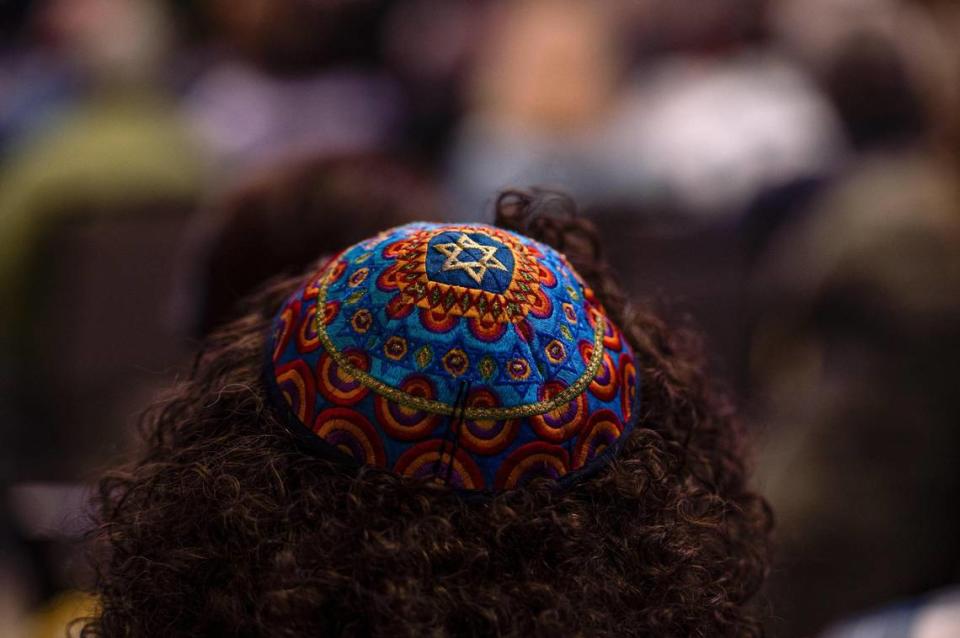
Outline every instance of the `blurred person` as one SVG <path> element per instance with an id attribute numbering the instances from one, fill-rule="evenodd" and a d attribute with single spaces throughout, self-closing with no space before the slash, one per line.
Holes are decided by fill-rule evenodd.
<path id="1" fill-rule="evenodd" d="M 880 149 L 894 149 L 911 146 L 925 135 L 929 120 L 924 110 L 919 89 L 901 55 L 889 41 L 878 35 L 865 32 L 853 34 L 839 46 L 825 73 L 825 84 L 845 125 L 848 139 L 853 149 L 859 152 L 870 152 Z"/>
<path id="2" fill-rule="evenodd" d="M 725 401 L 711 390 L 685 337 L 624 298 L 602 256 L 600 241 L 569 199 L 551 193 L 511 193 L 497 199 L 497 226 L 417 223 L 386 231 L 322 260 L 303 275 L 275 282 L 249 300 L 247 314 L 217 331 L 207 341 L 193 373 L 147 419 L 146 447 L 135 461 L 103 479 L 100 494 L 98 612 L 85 626 L 90 635 L 421 635 L 760 636 L 760 620 L 748 602 L 763 580 L 770 517 L 763 501 L 746 487 L 741 433 Z"/>
<path id="3" fill-rule="evenodd" d="M 826 634 L 912 638 L 930 629 L 923 618 L 950 616 L 949 591 L 960 583 L 960 533 L 957 410 L 960 307 L 960 204 L 957 109 L 948 108 L 960 88 L 960 75 L 944 71 L 960 68 L 960 48 L 956 40 L 960 16 L 951 2 L 877 3 L 876 13 L 847 16 L 858 25 L 837 51 L 851 43 L 901 67 L 900 81 L 915 95 L 916 128 L 901 127 L 909 118 L 893 117 L 862 121 L 868 143 L 827 190 L 814 197 L 801 217 L 777 231 L 762 260 L 757 289 L 760 311 L 752 353 L 760 416 L 769 426 L 758 472 L 761 485 L 778 509 L 782 553 L 770 593 L 782 619 L 780 636 L 806 636 L 832 625 Z M 888 91 L 884 76 L 850 74 L 850 80 Z M 851 113 L 885 113 L 865 103 Z"/>
<path id="4" fill-rule="evenodd" d="M 159 6 L 148 0 L 52 0 L 41 7 L 38 18 L 65 55 L 72 56 L 83 73 L 85 88 L 73 104 L 62 112 L 55 123 L 20 143 L 0 169 L 0 308 L 0 358 L 5 369 L 3 403 L 18 402 L 45 386 L 36 373 L 52 369 L 34 347 L 50 342 L 51 335 L 36 339 L 50 324 L 43 290 L 51 283 L 44 276 L 62 265 L 45 252 L 48 243 L 67 224 L 107 217 L 124 217 L 150 207 L 189 206 L 201 189 L 203 168 L 188 136 L 157 81 L 167 38 L 165 17 Z M 20 412 L 10 417 L 12 424 L 43 421 L 32 408 L 3 406 L 3 413 Z M 4 435 L 16 431 L 34 437 L 35 427 L 9 427 Z M 46 397 L 35 407 L 48 408 L 58 403 Z M 16 459 L 19 467 L 32 466 L 24 458 Z"/>
<path id="5" fill-rule="evenodd" d="M 914 153 L 871 157 L 817 199 L 813 211 L 801 221 L 781 229 L 768 249 L 762 268 L 757 303 L 761 307 L 752 354 L 761 420 L 769 425 L 759 468 L 759 485 L 777 507 L 781 555 L 771 594 L 782 624 L 778 636 L 806 636 L 823 628 L 828 622 L 953 584 L 960 580 L 960 530 L 957 409 L 960 350 L 960 202 L 955 167 L 929 154 Z"/>
<path id="6" fill-rule="evenodd" d="M 788 1 L 774 4 L 771 27 L 783 49 L 803 63 L 826 92 L 839 117 L 848 151 L 834 169 L 823 174 L 813 175 L 765 190 L 751 205 L 742 228 L 752 260 L 762 253 L 779 230 L 805 217 L 814 207 L 814 202 L 832 182 L 844 180 L 848 172 L 856 173 L 859 162 L 879 156 L 891 159 L 897 154 L 931 153 L 949 159 L 960 146 L 960 135 L 954 115 L 960 108 L 960 52 L 954 35 L 960 31 L 960 20 L 951 2 L 905 2 L 897 0 L 848 0 L 820 2 L 816 0 L 811 4 Z"/>
<path id="7" fill-rule="evenodd" d="M 292 156 L 383 151 L 393 143 L 404 112 L 403 95 L 396 81 L 382 70 L 381 47 L 383 17 L 388 3 L 383 0 L 298 0 L 280 3 L 269 0 L 204 0 L 199 9 L 206 25 L 206 38 L 213 48 L 214 60 L 188 87 L 181 106 L 220 175 L 229 175 L 287 160 Z"/>
<path id="8" fill-rule="evenodd" d="M 766 1 L 729 0 L 650 2 L 644 31 L 647 49 L 608 124 L 602 159 L 610 183 L 606 197 L 649 207 L 666 208 L 692 217 L 719 219 L 741 216 L 754 199 L 765 190 L 803 179 L 831 173 L 844 153 L 842 133 L 831 105 L 806 71 L 778 51 L 766 28 Z"/>
<path id="9" fill-rule="evenodd" d="M 147 385 L 161 376 L 142 355 L 154 350 L 140 342 L 135 359 L 117 360 L 127 353 L 120 345 L 150 333 L 138 317 L 140 299 L 127 287 L 104 289 L 109 277 L 97 282 L 103 303 L 92 309 L 84 298 L 90 263 L 73 260 L 80 248 L 66 239 L 81 234 L 101 240 L 100 248 L 108 247 L 104 235 L 85 231 L 119 220 L 145 216 L 147 210 L 168 214 L 170 206 L 190 207 L 201 187 L 204 169 L 160 81 L 169 30 L 161 5 L 147 0 L 52 0 L 32 6 L 34 27 L 57 57 L 68 60 L 78 79 L 76 90 L 47 122 L 20 135 L 0 166 L 0 343 L 0 450 L 0 498 L 9 498 L 11 482 L 27 480 L 77 480 L 121 445 L 129 403 L 138 404 Z M 27 539 L 32 555 L 23 570 L 28 606 L 42 605 L 77 583 L 63 573 L 73 547 Z M 149 254 L 125 255 L 131 261 L 107 263 L 99 275 L 150 271 Z M 100 338 L 91 352 L 86 336 L 100 326 L 110 326 L 112 343 L 107 349 Z M 106 256 L 122 253 L 123 245 L 106 250 Z M 137 281 L 140 292 L 153 281 Z M 104 387 L 103 378 L 120 370 Z"/>
<path id="10" fill-rule="evenodd" d="M 960 24 L 954 3 L 937 0 L 924 1 L 886 0 L 825 0 L 803 1 L 790 0 L 775 4 L 771 23 L 781 42 L 792 54 L 802 59 L 826 88 L 837 107 L 852 145 L 859 152 L 908 146 L 931 140 L 950 145 L 957 135 L 942 126 L 952 121 L 960 103 L 960 61 L 956 45 L 956 34 Z"/>
<path id="11" fill-rule="evenodd" d="M 407 113 L 401 144 L 404 150 L 433 165 L 441 164 L 465 107 L 465 97 L 459 89 L 471 69 L 485 36 L 487 17 L 497 0 L 406 0 L 394 3 L 386 17 L 383 46 L 385 64 L 403 86 Z"/>
<path id="12" fill-rule="evenodd" d="M 37 17 L 37 4 L 22 0 L 4 2 L 0 17 L 0 166 L 4 162 L 6 154 L 22 139 L 47 125 L 76 94 L 78 79 L 68 60 L 63 59 L 49 44 Z"/>
<path id="13" fill-rule="evenodd" d="M 622 51 L 614 4 L 577 2 L 573 0 L 526 0 L 497 4 L 489 17 L 473 69 L 463 85 L 467 112 L 453 140 L 448 161 L 450 189 L 460 211 L 489 210 L 488 194 L 516 182 L 560 183 L 583 199 L 602 186 L 603 175 L 594 164 L 598 134 L 609 113 L 620 82 Z"/>
<path id="14" fill-rule="evenodd" d="M 164 50 L 166 24 L 158 6 L 148 0 L 52 0 L 45 5 L 43 18 L 63 49 L 84 69 L 87 87 L 83 95 L 49 127 L 33 138 L 22 142 L 0 169 L 0 297 L 5 308 L 17 308 L 35 239 L 62 213 L 73 209 L 122 208 L 121 204 L 161 199 L 188 200 L 196 196 L 201 185 L 202 167 L 182 123 L 171 113 L 171 105 L 157 88 L 156 75 Z"/>
<path id="15" fill-rule="evenodd" d="M 178 295 L 176 314 L 192 335 L 203 336 L 238 314 L 240 301 L 273 276 L 298 274 L 320 254 L 328 254 L 385 229 L 418 219 L 438 219 L 442 199 L 434 180 L 426 173 L 409 166 L 399 158 L 377 154 L 325 156 L 292 160 L 254 173 L 220 196 L 208 211 L 198 218 L 193 231 L 193 256 L 188 259 Z"/>

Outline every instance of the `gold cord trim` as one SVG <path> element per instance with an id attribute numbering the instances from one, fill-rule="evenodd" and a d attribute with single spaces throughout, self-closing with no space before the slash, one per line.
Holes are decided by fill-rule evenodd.
<path id="1" fill-rule="evenodd" d="M 375 378 L 368 373 L 354 366 L 342 352 L 338 350 L 327 333 L 323 315 L 326 302 L 329 274 L 329 270 L 324 276 L 317 299 L 315 320 L 319 338 L 324 347 L 343 373 L 354 378 L 361 384 L 379 395 L 406 407 L 440 415 L 454 415 L 455 407 L 436 400 L 416 396 L 406 393 Z M 577 380 L 554 397 L 521 406 L 501 407 L 467 407 L 462 409 L 464 419 L 504 420 L 528 417 L 548 413 L 573 400 L 584 392 L 597 373 L 602 362 L 604 352 L 603 341 L 605 330 L 605 318 L 597 312 L 593 349 L 586 369 Z"/>

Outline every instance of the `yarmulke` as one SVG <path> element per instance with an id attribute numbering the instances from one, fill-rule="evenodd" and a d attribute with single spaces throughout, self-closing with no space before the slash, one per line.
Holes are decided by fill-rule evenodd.
<path id="1" fill-rule="evenodd" d="M 609 458 L 632 428 L 638 409 L 638 376 L 633 351 L 588 288 L 560 252 L 520 235 L 485 225 L 446 225 L 415 223 L 390 230 L 349 248 L 329 261 L 284 303 L 272 327 L 267 375 L 275 399 L 295 429 L 321 451 L 407 476 L 431 478 L 463 490 L 498 491 L 516 488 L 539 476 L 566 482 L 585 476 Z"/>

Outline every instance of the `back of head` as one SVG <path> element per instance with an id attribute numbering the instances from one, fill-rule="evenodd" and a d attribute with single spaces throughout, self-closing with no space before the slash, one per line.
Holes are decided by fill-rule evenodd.
<path id="1" fill-rule="evenodd" d="M 198 270 L 187 287 L 198 290 L 200 306 L 197 327 L 202 335 L 237 315 L 239 301 L 275 275 L 299 273 L 320 255 L 329 254 L 390 227 L 413 221 L 415 216 L 432 218 L 440 207 L 438 190 L 430 176 L 418 172 L 397 159 L 384 155 L 349 154 L 296 159 L 257 173 L 243 180 L 215 203 L 206 220 L 210 227 L 201 241 Z"/>
<path id="2" fill-rule="evenodd" d="M 272 73 L 281 74 L 296 74 L 307 73 L 337 65 L 363 65 L 376 61 L 379 54 L 378 47 L 382 17 L 389 3 L 378 0 L 290 0 L 286 2 L 271 2 L 267 0 L 203 0 L 200 11 L 208 21 L 213 34 L 242 57 Z"/>
<path id="3" fill-rule="evenodd" d="M 498 201 L 498 228 L 485 231 L 487 236 L 530 243 L 521 233 L 561 252 L 619 332 L 636 361 L 640 407 L 605 463 L 567 483 L 544 476 L 510 484 L 510 488 L 470 493 L 443 482 L 387 467 L 348 464 L 332 455 L 316 454 L 286 417 L 289 406 L 278 403 L 264 379 L 265 352 L 279 308 L 314 278 L 291 277 L 251 298 L 248 313 L 211 336 L 192 376 L 147 417 L 149 437 L 141 458 L 103 479 L 101 493 L 100 615 L 86 624 L 91 635 L 288 635 L 422 636 L 429 635 L 751 636 L 762 632 L 749 602 L 764 577 L 770 516 L 762 499 L 746 488 L 739 431 L 725 403 L 711 393 L 695 359 L 684 353 L 684 339 L 644 310 L 626 302 L 602 258 L 598 238 L 567 198 L 546 194 L 511 193 Z M 473 226 L 461 233 L 460 249 L 483 252 L 482 264 L 495 270 L 506 263 Z M 480 267 L 460 259 L 456 246 L 442 244 L 444 277 L 468 277 Z M 357 385 L 336 385 L 324 392 L 345 398 Z M 395 404 L 397 419 L 410 415 Z M 331 322 L 328 340 L 339 339 Z M 446 226 L 429 232 L 461 232 Z M 368 379 L 375 392 L 387 392 Z"/>

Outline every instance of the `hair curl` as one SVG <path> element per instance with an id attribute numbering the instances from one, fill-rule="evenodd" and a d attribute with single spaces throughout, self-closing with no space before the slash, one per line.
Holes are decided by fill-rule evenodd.
<path id="1" fill-rule="evenodd" d="M 146 416 L 147 446 L 138 461 L 103 478 L 99 494 L 99 615 L 84 622 L 85 636 L 318 636 L 760 636 L 763 630 L 750 601 L 765 577 L 771 516 L 763 499 L 746 488 L 740 431 L 727 404 L 708 389 L 697 360 L 685 354 L 685 341 L 644 310 L 626 302 L 602 258 L 593 226 L 576 216 L 572 200 L 549 193 L 512 191 L 497 201 L 498 224 L 556 246 L 568 256 L 625 331 L 637 355 L 642 383 L 642 417 L 616 460 L 594 477 L 560 492 L 545 480 L 480 501 L 461 498 L 447 488 L 370 469 L 348 469 L 305 453 L 267 401 L 261 378 L 265 330 L 277 307 L 299 282 L 293 278 L 270 287 L 251 300 L 248 314 L 212 335 L 192 377 Z"/>

